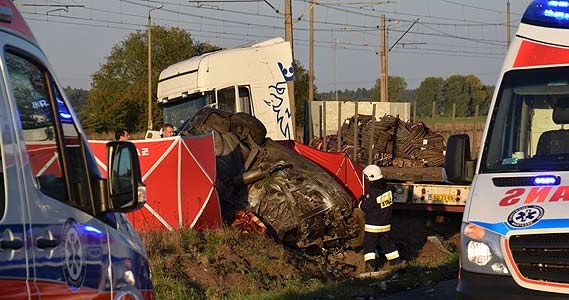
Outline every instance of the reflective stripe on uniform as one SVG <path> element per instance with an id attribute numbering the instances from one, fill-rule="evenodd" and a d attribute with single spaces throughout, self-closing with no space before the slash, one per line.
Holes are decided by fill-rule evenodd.
<path id="1" fill-rule="evenodd" d="M 398 251 L 399 250 L 395 250 L 395 251 L 385 254 L 386 258 L 389 260 L 391 260 L 396 259 L 400 257 Z"/>
<path id="2" fill-rule="evenodd" d="M 386 232 L 390 231 L 391 225 L 373 225 L 365 224 L 364 230 L 367 232 L 378 233 Z"/>
<path id="3" fill-rule="evenodd" d="M 364 256 L 364 261 L 372 260 L 376 259 L 376 253 L 374 252 L 369 252 L 371 253 L 366 253 Z"/>

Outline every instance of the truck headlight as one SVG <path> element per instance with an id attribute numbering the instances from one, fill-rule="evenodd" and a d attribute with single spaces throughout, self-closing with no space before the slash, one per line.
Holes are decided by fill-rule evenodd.
<path id="1" fill-rule="evenodd" d="M 472 223 L 463 223 L 461 230 L 462 245 L 461 258 L 461 265 L 463 269 L 473 272 L 500 275 L 509 275 L 509 272 L 504 261 L 500 246 L 500 242 L 501 236 Z"/>

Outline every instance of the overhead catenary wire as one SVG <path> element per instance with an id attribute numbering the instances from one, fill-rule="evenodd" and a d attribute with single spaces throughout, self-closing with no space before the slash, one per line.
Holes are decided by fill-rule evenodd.
<path id="1" fill-rule="evenodd" d="M 127 27 L 126 29 L 143 31 L 146 25 L 141 23 L 137 23 L 121 21 L 116 21 L 88 18 L 76 17 L 68 16 L 50 15 L 47 17 L 84 21 L 98 22 L 103 24 L 92 24 L 96 27 L 109 28 L 121 28 L 115 25 L 135 26 L 139 28 Z M 411 51 L 422 50 L 445 53 L 460 53 L 485 55 L 502 56 L 506 53 L 494 52 L 487 52 L 463 50 L 450 50 L 437 48 L 419 47 L 413 48 L 403 48 Z M 270 35 L 265 35 L 229 32 L 210 30 L 196 29 L 192 29 L 191 32 L 196 32 L 225 35 L 234 35 L 258 38 L 270 38 L 274 36 Z M 362 48 L 361 50 L 369 51 L 369 47 L 378 48 L 379 45 L 360 44 L 348 42 L 342 42 L 338 41 L 337 44 L 343 48 L 349 50 L 360 50 L 348 47 L 357 47 Z M 315 40 L 315 42 L 321 44 L 319 47 L 324 48 L 333 48 L 330 46 L 326 46 L 331 42 L 320 40 Z M 60 23 L 75 25 L 88 25 L 88 24 L 72 22 L 58 21 Z M 30 20 L 51 22 L 49 19 L 38 19 L 30 18 Z M 22 12 L 26 15 L 35 15 L 46 16 L 41 14 L 36 13 Z M 299 41 L 308 42 L 306 39 L 296 39 Z M 397 47 L 397 49 L 404 49 L 401 47 Z M 115 26 L 108 25 L 113 23 Z"/>
<path id="2" fill-rule="evenodd" d="M 250 42 L 281 35 L 284 18 L 276 14 L 266 14 L 267 17 L 257 17 L 270 10 L 262 4 L 250 4 L 246 7 L 257 6 L 257 10 L 238 7 L 230 13 L 231 5 L 221 6 L 218 13 L 211 14 L 206 11 L 214 8 L 197 7 L 178 2 L 150 0 L 133 0 L 123 1 L 117 0 L 122 7 L 113 11 L 98 6 L 96 1 L 82 11 L 74 10 L 67 15 L 61 11 L 60 16 L 51 13 L 37 22 L 58 22 L 63 24 L 115 29 L 144 31 L 145 27 L 141 20 L 147 17 L 140 9 L 135 9 L 132 3 L 138 3 L 140 7 L 149 7 L 139 4 L 164 3 L 171 5 L 183 4 L 167 12 L 162 12 L 152 19 L 158 23 L 167 26 L 178 26 L 191 32 L 193 37 L 209 39 L 215 43 L 224 40 Z M 505 42 L 481 34 L 490 26 L 503 26 L 504 23 L 471 23 L 467 20 L 455 23 L 419 22 L 419 25 L 427 24 L 427 26 L 416 26 L 405 39 L 413 41 L 396 47 L 392 55 L 413 56 L 442 56 L 471 58 L 479 60 L 501 60 L 505 52 L 502 48 Z M 373 43 L 377 30 L 377 16 L 354 19 L 349 16 L 344 19 L 332 17 L 315 22 L 317 32 L 336 32 L 345 37 L 345 32 L 355 31 L 367 35 Z M 369 49 L 378 45 L 359 43 L 353 39 L 340 39 L 338 50 L 374 53 Z M 304 19 L 294 30 L 299 32 L 296 45 L 303 47 L 308 47 L 307 39 L 302 39 L 308 36 L 307 24 Z M 400 20 L 400 23 L 390 28 L 390 35 L 396 36 L 396 33 L 401 32 L 408 26 L 404 17 L 394 12 L 389 12 L 393 20 Z M 315 48 L 330 49 L 329 42 L 326 34 L 319 34 Z M 70 19 L 69 17 L 77 18 L 78 15 L 84 15 L 88 19 Z M 440 20 L 434 16 L 428 20 Z M 253 16 L 249 18 L 240 17 L 244 15 Z M 184 7 L 194 9 L 188 12 Z M 474 29 L 467 32 L 465 27 Z M 36 16 L 46 16 L 38 12 Z M 422 40 L 428 43 L 421 45 Z M 464 42 L 456 43 L 456 39 Z M 484 28 L 479 31 L 475 28 Z M 457 28 L 452 30 L 449 26 Z M 328 7 L 322 9 L 328 11 Z M 174 15 L 179 17 L 168 17 Z"/>

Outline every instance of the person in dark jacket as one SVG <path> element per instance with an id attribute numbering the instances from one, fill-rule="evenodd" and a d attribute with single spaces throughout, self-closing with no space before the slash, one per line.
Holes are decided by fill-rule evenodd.
<path id="1" fill-rule="evenodd" d="M 392 213 L 393 196 L 391 187 L 388 186 L 384 179 L 380 168 L 375 165 L 368 165 L 363 171 L 369 183 L 365 194 L 360 197 L 359 206 L 365 214 L 365 218 L 364 239 L 363 243 L 364 249 L 364 257 L 367 272 L 376 271 L 379 267 L 377 264 L 377 255 L 376 251 L 380 245 L 387 260 L 391 265 L 401 263 L 399 253 L 390 236 Z"/>

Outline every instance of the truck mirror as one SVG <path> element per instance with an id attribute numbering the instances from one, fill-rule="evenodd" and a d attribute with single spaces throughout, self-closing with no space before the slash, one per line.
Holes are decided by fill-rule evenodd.
<path id="1" fill-rule="evenodd" d="M 445 170 L 448 181 L 452 183 L 463 183 L 468 181 L 468 177 L 472 178 L 473 172 L 472 164 L 470 160 L 470 147 L 469 136 L 466 134 L 460 134 L 456 135 L 452 135 L 448 138 L 446 150 L 445 163 Z"/>
<path id="2" fill-rule="evenodd" d="M 146 202 L 146 187 L 142 182 L 139 161 L 135 146 L 131 142 L 119 141 L 113 141 L 106 144 L 108 166 L 107 167 L 108 172 L 107 185 L 107 189 L 110 202 L 110 211 L 130 212 L 142 208 Z"/>

